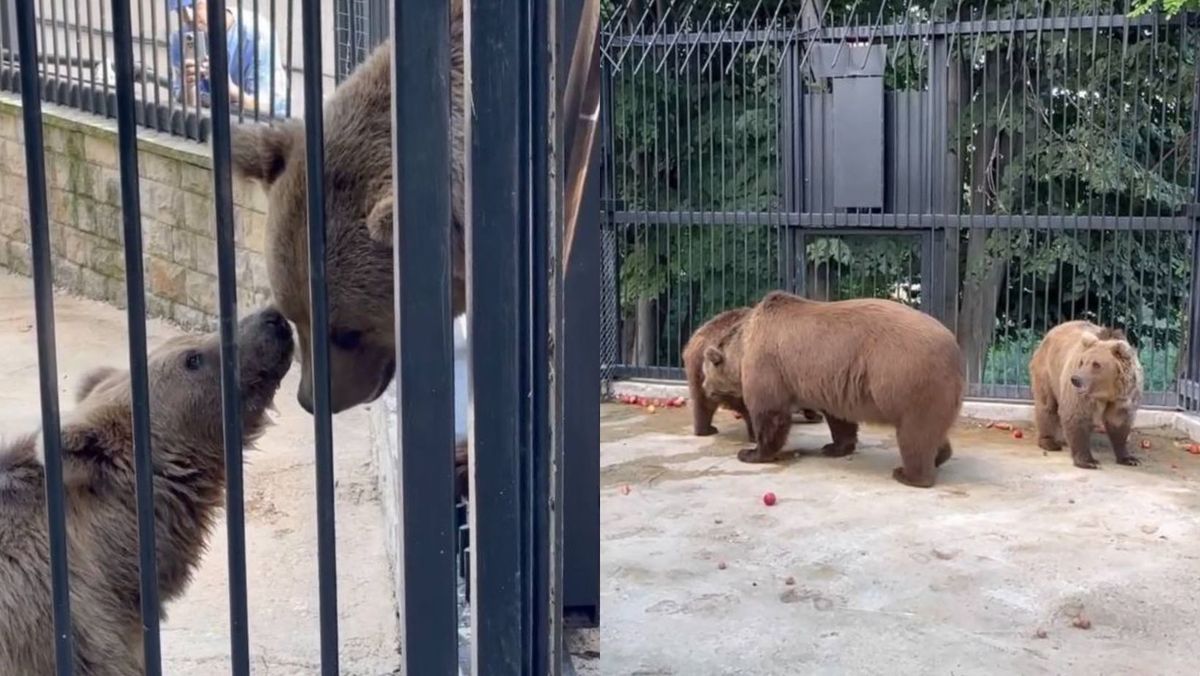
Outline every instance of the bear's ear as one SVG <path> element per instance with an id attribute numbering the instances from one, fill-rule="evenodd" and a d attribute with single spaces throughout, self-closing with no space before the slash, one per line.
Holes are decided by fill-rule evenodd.
<path id="1" fill-rule="evenodd" d="M 110 377 L 119 373 L 117 369 L 110 367 L 101 367 L 92 370 L 85 374 L 77 387 L 76 394 L 76 403 L 81 402 L 101 383 Z"/>
<path id="2" fill-rule="evenodd" d="M 710 346 L 705 349 L 704 354 L 705 359 L 715 366 L 720 366 L 724 361 L 724 355 L 719 349 L 713 346 Z"/>
<path id="3" fill-rule="evenodd" d="M 120 451 L 111 447 L 107 441 L 104 422 L 95 423 L 72 421 L 63 421 L 60 433 L 60 445 L 64 486 L 68 489 L 94 488 L 108 482 L 120 466 L 127 465 L 129 460 L 120 457 Z M 36 453 L 38 461 L 45 465 L 45 449 L 43 435 L 39 432 L 36 442 Z"/>
<path id="4" fill-rule="evenodd" d="M 367 229 L 371 239 L 382 245 L 391 247 L 393 242 L 392 238 L 393 228 L 393 213 L 394 197 L 390 189 L 378 200 L 369 213 L 366 220 Z"/>
<path id="5" fill-rule="evenodd" d="M 1090 348 L 1098 342 L 1098 338 L 1094 333 L 1086 332 L 1082 334 L 1080 341 L 1084 348 Z"/>
<path id="6" fill-rule="evenodd" d="M 1109 330 L 1108 335 L 1109 339 L 1114 340 L 1127 340 L 1127 336 L 1123 330 L 1119 328 L 1114 328 Z"/>
<path id="7" fill-rule="evenodd" d="M 1134 347 L 1124 340 L 1119 340 L 1113 344 L 1112 349 L 1113 354 L 1119 358 L 1127 361 L 1131 361 L 1135 358 Z"/>
<path id="8" fill-rule="evenodd" d="M 249 123 L 233 124 L 231 130 L 231 148 L 233 168 L 240 176 L 261 182 L 265 187 L 269 187 L 283 173 L 293 146 L 299 137 L 297 133 L 298 127 L 294 119 L 272 125 Z"/>

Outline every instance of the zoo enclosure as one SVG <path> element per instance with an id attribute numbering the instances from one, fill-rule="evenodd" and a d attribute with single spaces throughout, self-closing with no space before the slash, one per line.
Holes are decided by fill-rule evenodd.
<path id="1" fill-rule="evenodd" d="M 566 54 L 585 34 L 592 2 L 498 1 L 466 4 L 472 15 L 472 41 L 463 47 L 477 81 L 467 97 L 479 112 L 469 152 L 476 181 L 468 185 L 474 207 L 467 229 L 472 305 L 470 331 L 488 336 L 472 363 L 476 411 L 471 482 L 472 509 L 468 563 L 472 592 L 469 649 L 471 673 L 560 673 L 564 624 L 598 622 L 599 513 L 596 354 L 592 290 L 599 291 L 598 262 L 585 254 L 564 258 L 563 194 L 579 191 L 584 205 L 577 251 L 595 251 L 587 216 L 598 214 L 598 183 L 562 179 L 572 160 L 573 111 L 563 83 L 573 83 L 579 59 Z M 56 674 L 75 671 L 61 451 L 51 252 L 42 104 L 46 99 L 116 118 L 132 388 L 142 648 L 148 675 L 161 673 L 157 574 L 146 355 L 146 304 L 137 146 L 139 125 L 211 141 L 223 404 L 232 673 L 249 674 L 250 655 L 236 326 L 237 315 L 230 127 L 246 112 L 230 108 L 224 58 L 224 1 L 210 0 L 214 73 L 210 117 L 165 111 L 145 95 L 130 1 L 111 0 L 107 22 L 96 29 L 113 55 L 97 90 L 78 62 L 68 62 L 66 81 L 49 74 L 57 60 L 38 44 L 48 28 L 31 2 L 4 3 L 0 86 L 21 94 L 49 524 Z M 400 621 L 402 674 L 454 674 L 460 669 L 453 464 L 453 424 L 448 227 L 451 217 L 449 82 L 446 73 L 449 69 L 449 1 L 375 3 L 391 31 L 368 33 L 370 40 L 393 34 L 393 107 L 394 189 L 397 222 L 432 226 L 395 229 L 397 339 L 402 496 Z M 328 335 L 318 330 L 312 344 L 313 361 L 321 674 L 338 674 L 338 613 Z M 324 192 L 316 188 L 307 192 L 310 294 L 314 325 L 327 325 Z M 304 66 L 312 73 L 322 72 L 322 5 L 312 0 L 300 2 Z M 323 186 L 323 120 L 319 114 L 305 118 L 307 185 Z M 306 110 L 321 109 L 324 77 L 302 82 Z M 342 68 L 350 68 L 361 51 L 355 45 Z M 554 73 L 570 64 L 570 78 Z"/>
<path id="2" fill-rule="evenodd" d="M 754 303 L 769 289 L 781 288 L 814 298 L 887 297 L 929 312 L 955 331 L 966 356 L 970 397 L 1029 398 L 1027 362 L 1038 337 L 1060 321 L 1077 318 L 1122 327 L 1140 349 L 1151 404 L 1194 408 L 1200 356 L 1192 326 L 1197 317 L 1197 50 L 1200 44 L 1196 15 L 1130 17 L 1126 2 L 861 2 L 768 0 L 727 3 L 685 0 L 666 3 L 631 2 L 608 7 L 603 30 L 604 134 L 602 369 L 606 380 L 624 377 L 682 378 L 680 351 L 694 329 L 721 310 Z"/>

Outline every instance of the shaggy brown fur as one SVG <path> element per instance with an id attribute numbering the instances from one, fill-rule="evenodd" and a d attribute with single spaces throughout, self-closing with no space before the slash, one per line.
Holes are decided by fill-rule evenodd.
<path id="1" fill-rule="evenodd" d="M 76 409 L 62 419 L 61 436 L 67 507 L 68 556 L 76 674 L 83 676 L 133 676 L 143 673 L 139 604 L 139 573 L 134 461 L 131 424 L 132 406 L 129 373 L 106 368 L 91 372 L 78 386 Z M 181 336 L 153 351 L 148 359 L 159 595 L 163 604 L 178 598 L 186 588 L 206 546 L 207 537 L 223 500 L 225 479 L 222 429 L 219 338 Z M 27 435 L 0 448 L 0 675 L 51 674 L 54 662 L 48 532 L 43 493 L 44 471 L 41 435 Z M 290 327 L 280 314 L 270 309 L 244 318 L 240 326 L 240 371 L 245 443 L 252 444 L 267 424 L 266 411 L 292 361 L 293 344 Z"/>
<path id="2" fill-rule="evenodd" d="M 718 314 L 697 329 L 683 349 L 682 357 L 688 384 L 693 418 L 693 427 L 695 436 L 709 436 L 719 432 L 712 422 L 717 409 L 722 406 L 741 415 L 746 427 L 748 438 L 754 440 L 753 422 L 741 397 L 723 397 L 709 398 L 703 387 L 703 365 L 705 349 L 715 344 L 738 325 L 752 308 L 738 307 Z M 815 411 L 803 409 L 793 418 L 793 422 L 812 423 L 821 422 L 821 415 Z"/>
<path id="3" fill-rule="evenodd" d="M 1061 450 L 1063 436 L 1070 448 L 1074 465 L 1092 470 L 1099 465 L 1090 448 L 1093 425 L 1103 427 L 1109 437 L 1117 462 L 1123 465 L 1137 465 L 1141 462 L 1127 449 L 1127 442 L 1140 402 L 1143 385 L 1143 371 L 1135 350 L 1124 338 L 1124 333 L 1079 320 L 1062 323 L 1047 333 L 1032 356 L 1029 367 L 1035 406 L 1035 418 L 1039 447 L 1052 451 Z"/>
<path id="4" fill-rule="evenodd" d="M 335 413 L 378 398 L 392 381 L 395 367 L 392 230 L 392 89 L 391 40 L 382 43 L 333 93 L 324 108 L 325 183 L 329 325 L 330 349 L 332 409 Z M 280 310 L 297 328 L 302 368 L 298 400 L 311 413 L 312 399 L 309 346 L 311 337 L 308 272 L 305 141 L 303 121 L 295 120 L 270 126 L 244 124 L 233 126 L 233 162 L 238 175 L 260 182 L 268 196 L 267 268 L 273 293 Z M 461 0 L 451 1 L 450 68 L 452 151 L 452 224 L 411 224 L 407 227 L 450 227 L 452 264 L 451 296 L 454 317 L 465 311 L 463 164 L 464 142 L 463 22 Z"/>
<path id="5" fill-rule="evenodd" d="M 935 484 L 935 469 L 953 455 L 947 436 L 960 411 L 964 390 L 962 355 L 953 334 L 934 318 L 890 300 L 862 299 L 833 302 L 811 301 L 779 290 L 766 295 L 745 319 L 740 331 L 732 331 L 717 345 L 705 350 L 704 387 L 710 396 L 742 396 L 758 432 L 756 447 L 742 450 L 737 456 L 744 462 L 771 462 L 786 441 L 791 424 L 790 406 L 797 405 L 824 411 L 833 441 L 822 449 L 827 456 L 844 456 L 854 451 L 859 422 L 895 425 L 903 466 L 894 470 L 893 478 L 907 485 L 926 488 Z"/>

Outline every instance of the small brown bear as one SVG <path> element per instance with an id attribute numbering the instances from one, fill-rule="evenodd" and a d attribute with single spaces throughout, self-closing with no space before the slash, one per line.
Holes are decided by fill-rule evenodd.
<path id="1" fill-rule="evenodd" d="M 1035 422 L 1039 447 L 1049 451 L 1061 450 L 1063 437 L 1070 448 L 1074 465 L 1081 468 L 1094 469 L 1099 465 L 1090 450 L 1093 426 L 1103 427 L 1110 441 L 1118 464 L 1135 466 L 1141 463 L 1128 449 L 1127 442 L 1141 399 L 1143 384 L 1143 370 L 1135 350 L 1120 331 L 1102 327 L 1087 321 L 1076 320 L 1062 323 L 1047 332 L 1032 356 L 1029 366 L 1035 409 Z"/>
<path id="2" fill-rule="evenodd" d="M 66 499 L 67 552 L 76 673 L 97 676 L 135 676 L 144 673 L 139 606 L 139 560 L 132 422 L 132 393 L 128 371 L 102 367 L 86 374 L 77 390 L 77 407 L 61 420 L 61 452 Z M 182 596 L 199 562 L 224 499 L 225 477 L 219 335 L 174 337 L 148 356 L 151 449 L 156 523 L 158 588 L 162 605 Z M 0 446 L 0 674 L 54 674 L 54 649 L 48 527 L 44 499 L 44 448 L 40 432 Z M 245 444 L 252 444 L 270 422 L 266 412 L 292 362 L 293 340 L 290 326 L 278 311 L 266 310 L 244 317 L 239 326 L 240 391 Z"/>
<path id="3" fill-rule="evenodd" d="M 855 451 L 859 422 L 894 425 L 903 465 L 892 472 L 895 480 L 913 487 L 931 487 L 935 482 L 936 469 L 953 455 L 947 434 L 959 415 L 964 395 L 963 357 L 953 334 L 936 319 L 891 300 L 863 299 L 829 302 L 808 300 L 780 290 L 768 293 L 746 317 L 740 331 L 732 331 L 704 352 L 704 387 L 709 396 L 743 397 L 757 430 L 756 446 L 739 452 L 738 459 L 752 463 L 773 461 L 786 441 L 791 424 L 791 406 L 798 405 L 823 411 L 833 440 L 821 450 L 828 456 L 845 456 Z"/>
<path id="4" fill-rule="evenodd" d="M 719 432 L 712 422 L 717 409 L 722 406 L 739 414 L 745 423 L 748 439 L 754 440 L 754 425 L 741 397 L 724 397 L 710 398 L 705 392 L 703 385 L 703 364 L 705 351 L 709 346 L 714 345 L 726 334 L 738 326 L 752 308 L 738 307 L 718 314 L 702 325 L 695 331 L 683 349 L 682 357 L 689 389 L 693 418 L 693 427 L 695 436 L 710 436 Z M 819 412 L 803 409 L 795 422 L 812 423 L 821 422 Z"/>

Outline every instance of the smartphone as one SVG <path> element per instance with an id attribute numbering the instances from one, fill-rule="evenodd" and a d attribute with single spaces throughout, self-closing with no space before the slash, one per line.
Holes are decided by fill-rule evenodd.
<path id="1" fill-rule="evenodd" d="M 208 53 L 207 36 L 205 31 L 190 31 L 184 34 L 184 60 L 193 59 L 198 66 L 204 62 L 208 57 Z"/>

